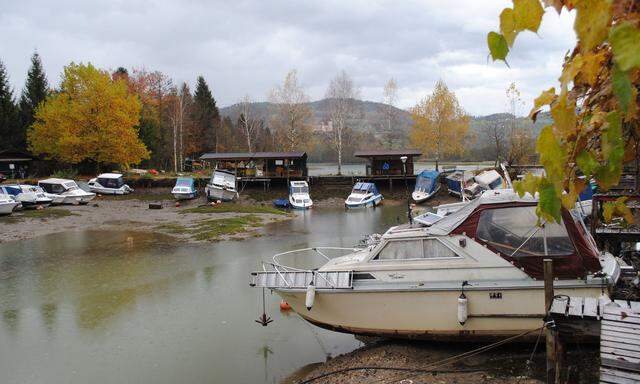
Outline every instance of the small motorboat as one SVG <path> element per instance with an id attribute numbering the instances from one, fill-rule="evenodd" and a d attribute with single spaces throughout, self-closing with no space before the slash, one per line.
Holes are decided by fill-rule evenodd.
<path id="1" fill-rule="evenodd" d="M 451 173 L 445 177 L 445 181 L 447 188 L 448 194 L 456 196 L 462 198 L 463 191 L 465 186 L 467 182 L 472 177 L 467 172 L 460 170 L 456 170 Z"/>
<path id="2" fill-rule="evenodd" d="M 289 203 L 292 208 L 297 209 L 308 209 L 312 207 L 313 203 L 310 197 L 309 193 L 309 189 L 308 185 L 306 181 L 290 181 L 289 192 Z"/>
<path id="3" fill-rule="evenodd" d="M 285 198 L 282 198 L 274 200 L 273 205 L 278 208 L 289 208 L 290 206 L 289 200 Z"/>
<path id="4" fill-rule="evenodd" d="M 192 178 L 181 178 L 183 177 L 177 179 L 174 187 L 171 192 L 175 199 L 180 200 L 194 199 L 197 195 L 197 190 L 195 186 L 195 180 Z"/>
<path id="5" fill-rule="evenodd" d="M 463 188 L 463 192 L 466 198 L 471 199 L 475 198 L 487 190 L 493 190 L 502 189 L 506 187 L 505 182 L 503 178 L 497 171 L 492 169 L 482 172 L 478 174 L 473 177 L 473 183 Z"/>
<path id="6" fill-rule="evenodd" d="M 5 194 L 0 193 L 0 215 L 8 215 L 12 214 L 13 210 L 21 204 L 15 200 L 11 195 Z"/>
<path id="7" fill-rule="evenodd" d="M 117 195 L 123 195 L 135 191 L 125 183 L 124 184 L 123 175 L 119 173 L 103 173 L 92 179 L 88 183 L 90 190 L 95 193 Z"/>
<path id="8" fill-rule="evenodd" d="M 345 208 L 353 208 L 374 207 L 382 203 L 383 197 L 379 192 L 375 184 L 368 182 L 357 182 L 352 189 L 351 193 L 345 201 Z"/>
<path id="9" fill-rule="evenodd" d="M 440 189 L 440 183 L 439 179 L 440 173 L 435 170 L 429 171 L 425 170 L 416 176 L 416 181 L 415 188 L 412 194 L 412 199 L 418 204 L 426 201 L 438 193 Z"/>
<path id="10" fill-rule="evenodd" d="M 214 170 L 211 178 L 205 189 L 206 196 L 209 201 L 221 200 L 222 201 L 231 201 L 236 200 L 239 196 L 237 189 L 237 177 L 233 172 L 225 170 L 218 169 Z"/>
<path id="11" fill-rule="evenodd" d="M 46 207 L 52 203 L 52 199 L 47 197 L 42 189 L 35 186 L 19 184 L 12 185 L 6 185 L 0 186 L 0 193 L 9 195 L 13 197 L 15 201 L 19 202 L 24 208 L 36 208 L 39 206 Z"/>
<path id="12" fill-rule="evenodd" d="M 83 205 L 95 198 L 96 194 L 91 192 L 88 192 L 80 188 L 74 180 L 55 178 L 50 178 L 48 179 L 40 180 L 37 185 L 43 189 L 46 196 L 52 199 L 52 204 L 79 204 Z"/>

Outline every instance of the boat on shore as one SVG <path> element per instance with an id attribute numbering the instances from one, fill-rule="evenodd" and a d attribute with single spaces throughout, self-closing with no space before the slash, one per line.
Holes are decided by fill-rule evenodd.
<path id="1" fill-rule="evenodd" d="M 22 184 L 14 184 L 12 185 L 4 185 L 0 186 L 0 193 L 12 196 L 16 201 L 20 203 L 22 207 L 26 209 L 29 208 L 46 207 L 52 203 L 52 199 L 48 198 L 40 187 Z"/>
<path id="2" fill-rule="evenodd" d="M 511 190 L 490 190 L 451 214 L 436 221 L 429 227 L 405 224 L 392 227 L 375 242 L 353 249 L 326 248 L 317 247 L 287 252 L 274 256 L 273 262 L 263 262 L 263 270 L 251 273 L 251 286 L 271 289 L 279 295 L 305 320 L 320 327 L 341 332 L 364 335 L 458 341 L 486 341 L 515 335 L 541 328 L 546 311 L 544 304 L 543 259 L 554 259 L 555 294 L 607 299 L 602 293 L 619 279 L 623 262 L 606 252 L 600 252 L 579 215 L 563 209 L 561 223 L 547 222 L 540 226 L 535 212 L 538 199 L 530 195 L 520 197 Z M 304 269 L 286 265 L 280 259 L 302 252 L 323 256 L 327 261 L 318 268 Z M 344 255 L 333 258 L 328 256 L 330 250 L 340 250 Z"/>
<path id="3" fill-rule="evenodd" d="M 46 196 L 52 199 L 52 204 L 78 204 L 83 205 L 88 203 L 95 198 L 96 194 L 81 189 L 75 181 L 70 179 L 52 178 L 42 180 L 38 181 L 38 186 L 42 188 Z"/>
<path id="4" fill-rule="evenodd" d="M 376 185 L 374 183 L 366 182 L 357 182 L 352 189 L 351 193 L 345 201 L 345 208 L 359 208 L 374 207 L 382 203 L 383 197 L 379 192 Z"/>
<path id="5" fill-rule="evenodd" d="M 14 209 L 16 209 L 20 204 L 20 203 L 16 201 L 13 197 L 7 194 L 0 193 L 0 215 L 9 215 L 13 213 Z"/>
<path id="6" fill-rule="evenodd" d="M 176 180 L 176 183 L 172 190 L 172 194 L 176 200 L 185 200 L 192 199 L 197 197 L 197 190 L 195 186 L 195 180 L 192 178 L 187 178 L 181 177 Z"/>
<path id="7" fill-rule="evenodd" d="M 445 177 L 445 181 L 447 188 L 448 194 L 462 198 L 463 196 L 463 191 L 466 184 L 472 177 L 468 172 L 461 170 L 456 170 L 451 173 Z"/>
<path id="8" fill-rule="evenodd" d="M 313 202 L 309 194 L 309 187 L 306 181 L 290 181 L 289 190 L 289 196 L 288 201 L 290 206 L 295 209 L 309 209 L 313 206 Z"/>
<path id="9" fill-rule="evenodd" d="M 474 176 L 473 177 L 473 183 L 469 184 L 463 188 L 463 193 L 467 199 L 471 200 L 477 197 L 485 191 L 490 190 L 502 189 L 507 187 L 503 178 L 496 170 L 492 169 L 480 173 Z"/>
<path id="10" fill-rule="evenodd" d="M 414 191 L 412 194 L 412 199 L 418 204 L 422 203 L 428 200 L 434 196 L 439 192 L 441 187 L 440 180 L 440 173 L 435 170 L 428 171 L 424 170 L 416 176 L 416 182 Z"/>
<path id="11" fill-rule="evenodd" d="M 134 191 L 131 187 L 124 183 L 123 175 L 119 173 L 103 173 L 92 179 L 88 183 L 90 190 L 95 193 L 111 195 L 123 195 L 128 194 Z"/>
<path id="12" fill-rule="evenodd" d="M 209 201 L 214 201 L 218 200 L 227 202 L 236 200 L 239 196 L 237 189 L 237 177 L 233 172 L 225 170 L 217 169 L 213 171 L 211 179 L 205 188 L 205 193 Z"/>

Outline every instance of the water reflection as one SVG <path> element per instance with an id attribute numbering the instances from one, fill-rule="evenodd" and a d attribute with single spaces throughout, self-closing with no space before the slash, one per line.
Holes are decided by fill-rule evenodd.
<path id="1" fill-rule="evenodd" d="M 91 231 L 62 233 L 31 240 L 3 244 L 0 248 L 0 309 L 2 320 L 0 332 L 0 383 L 118 383 L 122 382 L 187 383 L 215 382 L 236 383 L 273 383 L 301 367 L 353 349 L 361 344 L 351 336 L 330 332 L 314 327 L 291 313 L 279 311 L 279 296 L 266 294 L 267 312 L 275 321 L 266 328 L 253 323 L 262 309 L 260 291 L 248 288 L 248 273 L 259 267 L 259 261 L 274 253 L 301 247 L 329 245 L 348 247 L 355 245 L 363 234 L 380 231 L 395 222 L 397 216 L 402 214 L 402 206 L 355 211 L 324 209 L 297 213 L 293 221 L 270 224 L 264 236 L 243 241 L 192 245 L 174 242 L 172 238 L 161 235 L 122 231 Z"/>

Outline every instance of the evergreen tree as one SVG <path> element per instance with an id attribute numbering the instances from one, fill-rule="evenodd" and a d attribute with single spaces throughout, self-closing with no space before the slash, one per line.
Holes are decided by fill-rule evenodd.
<path id="1" fill-rule="evenodd" d="M 219 140 L 218 136 L 220 124 L 220 114 L 208 85 L 203 77 L 199 76 L 197 80 L 196 90 L 194 96 L 194 114 L 193 118 L 194 122 L 195 137 L 197 141 L 195 145 L 196 153 L 200 154 L 207 151 L 218 151 L 218 146 Z"/>
<path id="2" fill-rule="evenodd" d="M 16 149 L 26 150 L 26 133 L 28 128 L 33 124 L 35 111 L 39 104 L 45 100 L 48 94 L 48 83 L 42 65 L 40 57 L 38 53 L 34 53 L 31 59 L 31 66 L 28 72 L 26 82 L 19 102 L 20 118 L 20 125 L 18 129 L 15 133 L 15 141 Z"/>
<path id="3" fill-rule="evenodd" d="M 14 150 L 19 148 L 16 147 L 16 131 L 19 126 L 19 115 L 17 107 L 14 101 L 13 92 L 9 84 L 5 66 L 1 60 L 0 62 L 0 145 L 0 149 L 10 149 Z"/>

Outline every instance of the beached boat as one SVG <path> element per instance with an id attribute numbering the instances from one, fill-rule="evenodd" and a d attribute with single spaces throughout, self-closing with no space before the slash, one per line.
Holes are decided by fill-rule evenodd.
<path id="1" fill-rule="evenodd" d="M 374 207 L 382 203 L 383 197 L 379 192 L 375 184 L 367 182 L 357 182 L 352 189 L 351 193 L 345 201 L 345 208 L 355 208 Z"/>
<path id="2" fill-rule="evenodd" d="M 25 208 L 35 208 L 39 206 L 46 207 L 52 203 L 52 199 L 47 197 L 42 189 L 36 186 L 20 184 L 15 184 L 11 185 L 4 185 L 0 186 L 0 194 L 6 194 L 11 196 Z"/>
<path id="3" fill-rule="evenodd" d="M 176 179 L 176 183 L 171 192 L 175 199 L 179 200 L 194 199 L 197 195 L 197 190 L 195 186 L 195 180 L 192 178 L 181 178 Z"/>
<path id="4" fill-rule="evenodd" d="M 119 173 L 103 173 L 92 179 L 88 182 L 89 188 L 92 192 L 102 194 L 121 195 L 128 194 L 134 191 L 131 187 L 124 183 L 123 175 Z"/>
<path id="5" fill-rule="evenodd" d="M 74 180 L 55 178 L 50 178 L 38 181 L 38 186 L 42 188 L 46 196 L 52 199 L 52 204 L 79 204 L 83 205 L 88 203 L 95 198 L 96 194 L 91 192 L 86 191 L 80 188 Z"/>
<path id="6" fill-rule="evenodd" d="M 461 209 L 435 222 L 429 227 L 406 224 L 390 228 L 379 241 L 365 247 L 345 250 L 346 255 L 334 258 L 328 256 L 334 248 L 317 247 L 287 252 L 274 256 L 273 262 L 263 264 L 263 270 L 251 274 L 251 286 L 271 289 L 281 296 L 297 313 L 312 324 L 336 331 L 365 335 L 465 341 L 496 339 L 538 329 L 543 325 L 546 310 L 544 302 L 543 259 L 550 258 L 554 260 L 555 293 L 561 295 L 600 298 L 608 285 L 615 284 L 619 277 L 622 262 L 606 252 L 600 253 L 580 217 L 563 209 L 561 223 L 546 222 L 539 226 L 536 212 L 537 199 L 527 194 L 522 199 L 511 190 L 487 191 Z M 320 267 L 306 270 L 285 265 L 280 259 L 293 256 L 296 262 L 300 261 L 299 252 L 307 252 L 324 257 L 328 261 Z M 528 335 L 535 339 L 539 331 Z"/>
<path id="7" fill-rule="evenodd" d="M 503 178 L 496 170 L 488 170 L 473 176 L 473 182 L 463 188 L 463 192 L 466 198 L 473 199 L 480 195 L 483 192 L 487 190 L 492 190 L 501 189 L 507 187 Z"/>
<path id="8" fill-rule="evenodd" d="M 448 193 L 455 196 L 462 198 L 462 193 L 467 181 L 473 177 L 468 173 L 461 170 L 456 170 L 451 173 L 445 177 L 445 181 L 447 188 Z"/>
<path id="9" fill-rule="evenodd" d="M 412 199 L 418 204 L 426 201 L 438 193 L 440 189 L 440 178 L 439 180 L 440 173 L 434 170 L 430 171 L 425 170 L 416 176 L 416 182 L 414 191 L 412 194 Z"/>
<path id="10" fill-rule="evenodd" d="M 11 195 L 0 193 L 0 215 L 9 215 L 21 204 L 15 200 Z"/>
<path id="11" fill-rule="evenodd" d="M 290 181 L 289 192 L 289 197 L 288 201 L 290 206 L 295 209 L 308 209 L 312 207 L 313 203 L 312 199 L 310 198 L 308 185 L 306 181 Z"/>
<path id="12" fill-rule="evenodd" d="M 233 201 L 239 197 L 237 190 L 237 177 L 233 172 L 229 171 L 216 169 L 213 172 L 211 179 L 204 189 L 208 200 L 213 201 L 217 200 L 226 201 Z"/>

